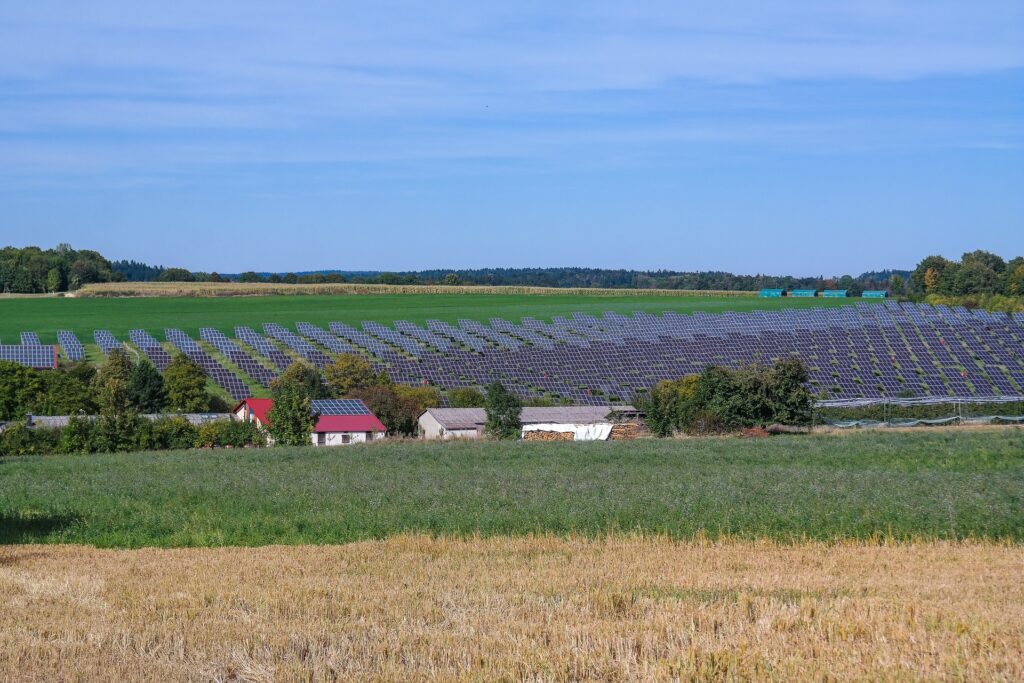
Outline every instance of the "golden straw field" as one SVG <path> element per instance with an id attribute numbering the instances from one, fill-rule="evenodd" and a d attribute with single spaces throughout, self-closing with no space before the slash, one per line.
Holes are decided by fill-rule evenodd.
<path id="1" fill-rule="evenodd" d="M 409 535 L 345 545 L 201 549 L 100 550 L 81 546 L 0 546 L 0 680 L 162 680 L 489 680 L 1019 680 L 1024 678 L 1024 551 L 1019 545 L 974 542 L 791 544 L 749 541 L 686 541 L 620 536 L 591 540 L 545 536 L 456 540 Z"/>

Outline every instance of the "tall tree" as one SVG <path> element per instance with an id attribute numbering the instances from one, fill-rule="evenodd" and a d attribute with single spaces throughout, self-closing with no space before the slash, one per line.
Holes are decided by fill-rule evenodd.
<path id="1" fill-rule="evenodd" d="M 166 394 L 166 407 L 172 411 L 185 413 L 200 412 L 208 410 L 210 405 L 210 397 L 206 390 L 207 377 L 202 368 L 186 355 L 179 353 L 174 356 L 164 373 L 164 387 Z"/>
<path id="2" fill-rule="evenodd" d="M 390 434 L 410 436 L 415 435 L 418 425 L 418 417 L 428 408 L 439 405 L 439 394 L 435 387 L 412 387 L 404 385 L 380 384 L 353 390 L 349 396 L 363 401 L 367 406 L 384 424 Z"/>
<path id="3" fill-rule="evenodd" d="M 143 360 L 134 367 L 129 379 L 128 387 L 131 399 L 138 410 L 143 413 L 160 413 L 164 408 L 167 400 L 163 378 L 157 370 L 150 362 Z"/>
<path id="4" fill-rule="evenodd" d="M 60 370 L 48 370 L 38 374 L 43 384 L 43 389 L 31 405 L 31 412 L 40 415 L 66 415 L 91 414 L 95 412 L 94 390 L 89 383 L 82 381 L 75 373 L 71 373 Z"/>
<path id="5" fill-rule="evenodd" d="M 139 430 L 138 416 L 128 390 L 128 386 L 131 369 L 129 360 L 127 373 L 123 364 L 128 357 L 123 351 L 118 350 L 111 353 L 106 364 L 97 375 L 93 383 L 96 403 L 99 409 L 99 418 L 96 425 L 95 434 L 97 449 L 103 451 L 123 451 L 132 450 L 136 447 Z"/>
<path id="6" fill-rule="evenodd" d="M 1024 296 L 1024 258 L 1016 258 L 1008 264 L 1006 278 L 1005 293 L 1011 296 Z"/>
<path id="7" fill-rule="evenodd" d="M 952 263 L 940 255 L 931 255 L 921 261 L 911 275 L 911 281 L 916 291 L 930 293 L 934 290 L 946 268 Z M 934 284 L 929 286 L 925 278 L 929 270 L 934 271 Z"/>
<path id="8" fill-rule="evenodd" d="M 520 436 L 522 427 L 521 422 L 521 416 L 522 404 L 518 397 L 511 393 L 499 382 L 495 382 L 487 387 L 486 401 L 485 405 L 486 417 L 485 430 L 487 434 L 493 438 L 502 439 L 514 439 Z"/>
<path id="9" fill-rule="evenodd" d="M 315 369 L 300 362 L 293 364 L 271 383 L 273 405 L 268 416 L 270 421 L 269 431 L 275 442 L 281 445 L 308 445 L 313 428 L 319 416 L 312 411 L 311 378 L 316 377 L 318 387 L 323 386 Z"/>
<path id="10" fill-rule="evenodd" d="M 400 396 L 393 386 L 376 385 L 355 390 L 349 396 L 362 400 L 373 414 L 379 418 L 390 434 L 412 435 L 415 431 L 417 414 L 414 401 Z"/>
<path id="11" fill-rule="evenodd" d="M 107 356 L 106 360 L 96 375 L 95 380 L 100 386 L 112 379 L 117 379 L 127 385 L 130 379 L 133 369 L 132 359 L 124 349 L 118 348 L 112 350 Z"/>
<path id="12" fill-rule="evenodd" d="M 486 398 L 482 392 L 475 388 L 471 387 L 461 387 L 449 391 L 449 400 L 452 406 L 456 408 L 463 408 L 484 407 L 486 402 Z"/>
<path id="13" fill-rule="evenodd" d="M 44 393 L 45 387 L 37 372 L 20 364 L 7 361 L 0 361 L 0 420 L 10 420 L 24 418 L 33 403 Z"/>
<path id="14" fill-rule="evenodd" d="M 348 353 L 339 355 L 335 361 L 324 369 L 324 376 L 330 395 L 337 398 L 343 397 L 355 390 L 381 384 L 390 384 L 390 378 L 376 372 L 372 364 L 360 355 Z"/>
<path id="15" fill-rule="evenodd" d="M 331 394 L 326 385 L 323 376 L 317 368 L 303 361 L 295 361 L 281 376 L 287 376 L 290 382 L 302 383 L 303 392 L 312 399 L 318 399 L 331 398 Z"/>

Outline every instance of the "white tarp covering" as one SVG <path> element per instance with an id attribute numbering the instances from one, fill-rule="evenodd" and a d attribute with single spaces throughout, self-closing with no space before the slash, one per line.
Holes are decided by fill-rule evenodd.
<path id="1" fill-rule="evenodd" d="M 584 441 L 607 440 L 611 433 L 612 425 L 607 423 L 601 424 L 561 424 L 549 423 L 547 424 L 536 424 L 524 425 L 522 429 L 523 433 L 533 431 L 557 432 L 561 433 L 570 432 L 574 433 L 574 440 L 579 441 Z"/>

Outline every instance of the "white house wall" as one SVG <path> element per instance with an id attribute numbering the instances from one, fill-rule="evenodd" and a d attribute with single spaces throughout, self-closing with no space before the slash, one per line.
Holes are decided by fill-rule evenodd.
<path id="1" fill-rule="evenodd" d="M 323 433 L 325 436 L 325 444 L 319 444 L 319 437 L 321 433 L 311 433 L 311 443 L 315 445 L 338 446 L 359 443 L 365 443 L 369 440 L 375 440 L 383 439 L 385 435 L 383 432 L 372 432 L 368 440 L 366 432 L 329 432 Z M 351 439 L 346 444 L 344 438 L 347 434 Z"/>

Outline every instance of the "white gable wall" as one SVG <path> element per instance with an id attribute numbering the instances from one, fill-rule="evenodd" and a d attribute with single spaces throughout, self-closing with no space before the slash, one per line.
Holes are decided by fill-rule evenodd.
<path id="1" fill-rule="evenodd" d="M 382 432 L 313 432 L 311 435 L 311 443 L 315 446 L 319 445 L 330 446 L 336 446 L 353 444 L 358 443 L 366 443 L 367 441 L 383 439 L 386 435 Z M 324 442 L 319 441 L 323 437 Z"/>

